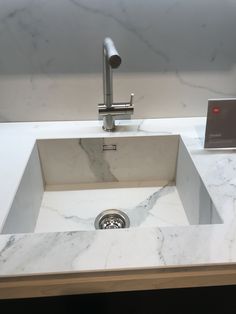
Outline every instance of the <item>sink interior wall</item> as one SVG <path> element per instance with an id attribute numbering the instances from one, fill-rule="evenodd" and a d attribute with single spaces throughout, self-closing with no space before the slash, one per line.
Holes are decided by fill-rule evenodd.
<path id="1" fill-rule="evenodd" d="M 103 183 L 109 182 L 109 187 L 113 186 L 116 187 L 131 183 L 134 185 L 138 185 L 152 182 L 160 185 L 164 185 L 175 180 L 176 165 L 178 149 L 179 136 L 149 136 L 151 137 L 99 138 L 44 140 L 38 141 L 38 146 L 45 183 L 47 189 L 61 189 L 90 187 L 94 187 L 98 183 L 101 188 Z"/>
<path id="2" fill-rule="evenodd" d="M 221 219 L 201 178 L 188 152 L 186 147 L 180 138 L 179 147 L 179 151 L 177 164 L 176 179 L 176 185 L 187 216 L 190 223 L 194 225 L 201 224 L 213 224 L 222 223 L 222 219 Z"/>
<path id="3" fill-rule="evenodd" d="M 222 222 L 184 144 L 179 136 L 167 136 L 127 137 L 68 139 L 60 139 L 38 140 L 33 150 L 27 165 L 11 208 L 1 233 L 15 233 L 34 232 L 41 204 L 44 191 L 60 191 L 121 188 L 150 187 L 161 187 L 167 185 L 176 185 L 181 201 L 190 224 L 199 224 L 218 223 Z"/>
<path id="4" fill-rule="evenodd" d="M 2 228 L 2 234 L 17 233 L 21 233 L 34 232 L 44 191 L 44 187 L 38 152 L 37 145 L 35 145 L 33 149 L 23 175 L 14 199 L 11 208 Z"/>

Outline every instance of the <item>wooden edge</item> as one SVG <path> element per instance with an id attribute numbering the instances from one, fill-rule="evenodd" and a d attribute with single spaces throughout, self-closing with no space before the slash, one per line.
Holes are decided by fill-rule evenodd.
<path id="1" fill-rule="evenodd" d="M 236 265 L 215 265 L 213 266 L 201 266 L 189 267 L 163 268 L 143 270 L 128 270 L 116 271 L 94 272 L 89 272 L 62 274 L 29 276 L 8 277 L 0 278 L 0 299 L 24 298 L 35 297 L 56 296 L 80 294 L 113 292 L 147 290 L 152 290 L 172 288 L 197 287 L 224 285 L 231 285 L 236 284 Z"/>

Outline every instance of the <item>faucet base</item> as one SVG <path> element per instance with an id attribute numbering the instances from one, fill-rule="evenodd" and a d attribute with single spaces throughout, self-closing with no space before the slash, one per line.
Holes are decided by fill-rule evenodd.
<path id="1" fill-rule="evenodd" d="M 102 125 L 102 129 L 107 132 L 114 132 L 116 128 L 115 127 L 115 126 L 111 129 L 106 128 L 103 126 Z"/>
<path id="2" fill-rule="evenodd" d="M 115 118 L 122 120 L 126 119 L 124 120 L 130 119 L 131 115 L 133 114 L 134 108 L 132 101 L 133 97 L 133 94 L 131 94 L 131 102 L 129 103 L 113 103 L 111 107 L 106 107 L 106 105 L 102 104 L 98 104 L 99 119 L 103 119 L 103 130 L 108 131 L 114 131 L 115 129 Z"/>
<path id="3" fill-rule="evenodd" d="M 107 114 L 109 115 L 105 115 L 103 118 L 103 127 L 102 127 L 104 131 L 106 131 L 111 132 L 115 130 L 115 121 L 113 117 L 114 116 Z"/>

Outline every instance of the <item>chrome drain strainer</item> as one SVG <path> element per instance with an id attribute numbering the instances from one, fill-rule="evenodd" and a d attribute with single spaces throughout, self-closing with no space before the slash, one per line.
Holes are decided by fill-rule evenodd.
<path id="1" fill-rule="evenodd" d="M 130 222 L 128 216 L 123 212 L 119 210 L 113 209 L 108 209 L 99 214 L 96 218 L 94 224 L 96 229 L 112 229 L 127 228 L 130 226 Z"/>

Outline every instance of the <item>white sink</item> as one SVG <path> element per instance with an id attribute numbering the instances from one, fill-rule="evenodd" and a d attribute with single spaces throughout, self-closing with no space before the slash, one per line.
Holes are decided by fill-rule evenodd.
<path id="1" fill-rule="evenodd" d="M 53 232 L 58 231 L 81 230 L 95 230 L 94 223 L 95 219 L 103 210 L 112 209 L 122 210 L 130 218 L 130 228 L 169 226 L 199 224 L 210 224 L 221 223 L 222 221 L 203 183 L 180 136 L 169 135 L 165 136 L 123 137 L 37 140 L 26 167 L 7 218 L 1 233 Z"/>

